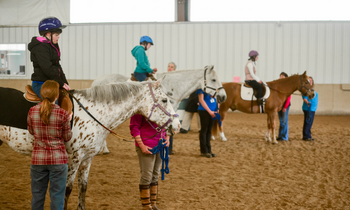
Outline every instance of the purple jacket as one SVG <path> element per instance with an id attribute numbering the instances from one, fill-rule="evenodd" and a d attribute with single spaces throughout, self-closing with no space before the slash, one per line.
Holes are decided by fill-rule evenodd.
<path id="1" fill-rule="evenodd" d="M 152 126 L 147 122 L 145 117 L 141 115 L 135 114 L 137 115 L 132 116 L 130 120 L 130 132 L 133 137 L 140 135 L 142 140 L 144 144 L 145 145 L 152 148 L 156 146 L 161 138 L 162 133 L 164 138 L 165 136 L 165 132 L 164 128 L 160 133 L 153 137 L 152 136 L 156 134 L 157 132 L 153 127 L 157 128 L 159 126 L 155 123 L 151 122 Z M 139 147 L 139 145 L 138 145 L 135 140 L 135 145 Z"/>

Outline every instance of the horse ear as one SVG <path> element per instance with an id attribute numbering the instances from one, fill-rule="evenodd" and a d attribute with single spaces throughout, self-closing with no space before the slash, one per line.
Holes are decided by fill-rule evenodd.
<path id="1" fill-rule="evenodd" d="M 303 74 L 301 75 L 306 75 L 306 69 Z"/>
<path id="2" fill-rule="evenodd" d="M 214 67 L 213 65 L 208 65 L 203 68 L 206 70 L 212 71 Z"/>
<path id="3" fill-rule="evenodd" d="M 155 82 L 153 84 L 154 89 L 155 88 L 159 87 L 161 83 L 164 79 L 166 76 L 165 74 L 163 77 L 159 79 Z"/>

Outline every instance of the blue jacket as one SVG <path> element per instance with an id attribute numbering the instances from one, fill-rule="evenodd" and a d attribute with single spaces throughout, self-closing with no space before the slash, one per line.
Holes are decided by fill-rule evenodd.
<path id="1" fill-rule="evenodd" d="M 301 98 L 305 99 L 305 98 L 310 102 L 310 106 L 308 106 L 305 102 L 304 100 L 303 104 L 302 109 L 306 111 L 310 111 L 315 112 L 317 110 L 318 102 L 318 94 L 315 90 L 315 95 L 313 99 L 310 100 L 307 96 L 304 96 Z"/>
<path id="2" fill-rule="evenodd" d="M 135 69 L 135 72 L 140 73 L 152 73 L 153 71 L 154 70 L 150 68 L 150 64 L 147 55 L 146 55 L 144 47 L 140 45 L 139 45 L 135 47 L 134 47 L 131 52 L 133 56 L 134 56 L 137 61 L 137 65 Z"/>
<path id="3" fill-rule="evenodd" d="M 217 107 L 216 99 L 202 90 L 203 89 L 199 89 L 195 92 L 198 94 L 204 94 L 203 98 L 208 107 L 211 111 L 216 111 Z M 202 105 L 203 104 L 199 103 L 198 110 L 206 111 Z"/>

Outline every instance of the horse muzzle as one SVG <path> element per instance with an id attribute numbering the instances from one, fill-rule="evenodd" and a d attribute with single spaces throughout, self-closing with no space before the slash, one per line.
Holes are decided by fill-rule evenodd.
<path id="1" fill-rule="evenodd" d="M 217 95 L 217 99 L 218 103 L 222 103 L 226 101 L 226 95 Z"/>

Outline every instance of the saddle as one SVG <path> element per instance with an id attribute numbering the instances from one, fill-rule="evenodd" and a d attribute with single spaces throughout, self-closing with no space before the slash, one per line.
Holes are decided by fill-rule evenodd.
<path id="1" fill-rule="evenodd" d="M 65 110 L 70 114 L 71 114 L 73 109 L 73 105 L 68 93 L 65 89 L 60 89 L 59 92 L 58 104 L 61 108 Z M 36 94 L 33 90 L 31 85 L 26 85 L 25 87 L 26 91 L 24 95 L 25 99 L 30 102 L 37 103 L 41 102 L 41 99 Z"/>
<path id="2" fill-rule="evenodd" d="M 157 80 L 154 76 L 154 75 L 150 73 L 146 75 L 148 76 L 147 77 L 145 81 L 150 80 L 157 81 Z M 131 73 L 131 78 L 130 79 L 131 81 L 135 81 L 140 82 L 135 78 L 133 73 Z"/>
<path id="3" fill-rule="evenodd" d="M 257 100 L 256 95 L 256 90 L 255 90 L 250 86 L 248 84 L 244 83 L 241 87 L 241 96 L 242 100 L 246 100 L 250 101 L 253 100 Z M 267 86 L 263 85 L 263 99 L 267 99 L 270 95 L 270 88 Z"/>

